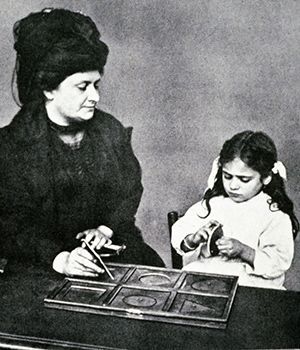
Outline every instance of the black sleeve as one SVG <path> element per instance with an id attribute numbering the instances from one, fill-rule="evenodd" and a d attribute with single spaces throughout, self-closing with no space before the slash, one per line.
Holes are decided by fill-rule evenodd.
<path id="1" fill-rule="evenodd" d="M 18 261 L 24 263 L 34 263 L 51 264 L 54 258 L 61 248 L 59 241 L 55 241 L 51 238 L 51 234 L 47 220 L 42 213 L 42 205 L 37 199 L 33 197 L 24 173 L 24 159 L 18 157 L 15 147 L 9 147 L 9 141 L 1 143 L 0 158 L 1 165 L 0 172 L 0 257 L 8 258 L 9 261 Z"/>
<path id="2" fill-rule="evenodd" d="M 132 128 L 123 128 L 119 136 L 116 147 L 117 157 L 122 175 L 121 193 L 118 194 L 118 197 L 111 209 L 108 220 L 110 226 L 115 233 L 115 239 L 124 242 L 129 243 L 133 240 L 143 240 L 140 231 L 135 224 L 135 217 L 141 198 L 143 192 L 143 188 L 141 180 L 141 167 L 132 149 L 131 140 Z"/>

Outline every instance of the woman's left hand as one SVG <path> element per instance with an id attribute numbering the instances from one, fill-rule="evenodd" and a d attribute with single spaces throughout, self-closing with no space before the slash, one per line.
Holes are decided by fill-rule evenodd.
<path id="1" fill-rule="evenodd" d="M 77 234 L 76 238 L 79 239 L 83 238 L 88 242 L 90 243 L 91 247 L 91 248 L 99 250 L 100 249 L 106 244 L 111 244 L 111 239 L 109 239 L 113 236 L 113 232 L 109 227 L 102 225 L 95 229 L 89 229 L 84 231 Z"/>

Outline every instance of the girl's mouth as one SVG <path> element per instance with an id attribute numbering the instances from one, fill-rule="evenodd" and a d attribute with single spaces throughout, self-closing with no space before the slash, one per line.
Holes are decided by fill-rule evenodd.
<path id="1" fill-rule="evenodd" d="M 240 197 L 240 194 L 230 192 L 228 193 L 229 197 L 237 198 Z"/>

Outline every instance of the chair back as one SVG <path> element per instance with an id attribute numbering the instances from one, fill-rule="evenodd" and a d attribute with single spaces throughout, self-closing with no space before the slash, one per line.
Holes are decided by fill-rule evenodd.
<path id="1" fill-rule="evenodd" d="M 182 256 L 178 254 L 171 244 L 171 253 L 172 267 L 176 269 L 181 269 L 183 265 L 182 258 Z M 179 216 L 179 215 L 177 211 L 172 211 L 167 214 L 168 224 L 170 240 L 171 243 L 171 237 L 172 227 L 174 223 L 178 220 Z"/>

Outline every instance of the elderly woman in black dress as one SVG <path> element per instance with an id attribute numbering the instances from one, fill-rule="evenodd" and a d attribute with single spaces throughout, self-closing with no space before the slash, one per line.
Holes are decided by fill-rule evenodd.
<path id="1" fill-rule="evenodd" d="M 52 265 L 56 271 L 69 275 L 96 276 L 104 271 L 95 262 L 89 251 L 80 246 L 80 238 L 86 238 L 94 248 L 99 248 L 112 240 L 114 244 L 126 245 L 126 250 L 112 261 L 116 262 L 163 266 L 161 258 L 143 240 L 140 232 L 135 223 L 135 216 L 142 194 L 141 169 L 131 147 L 131 129 L 125 127 L 112 116 L 96 108 L 99 98 L 98 88 L 109 51 L 107 46 L 100 38 L 100 34 L 94 22 L 86 15 L 63 9 L 48 9 L 28 15 L 14 25 L 15 49 L 17 53 L 15 73 L 21 109 L 9 125 L 0 130 L 0 256 L 7 257 L 9 261 L 30 264 Z"/>

